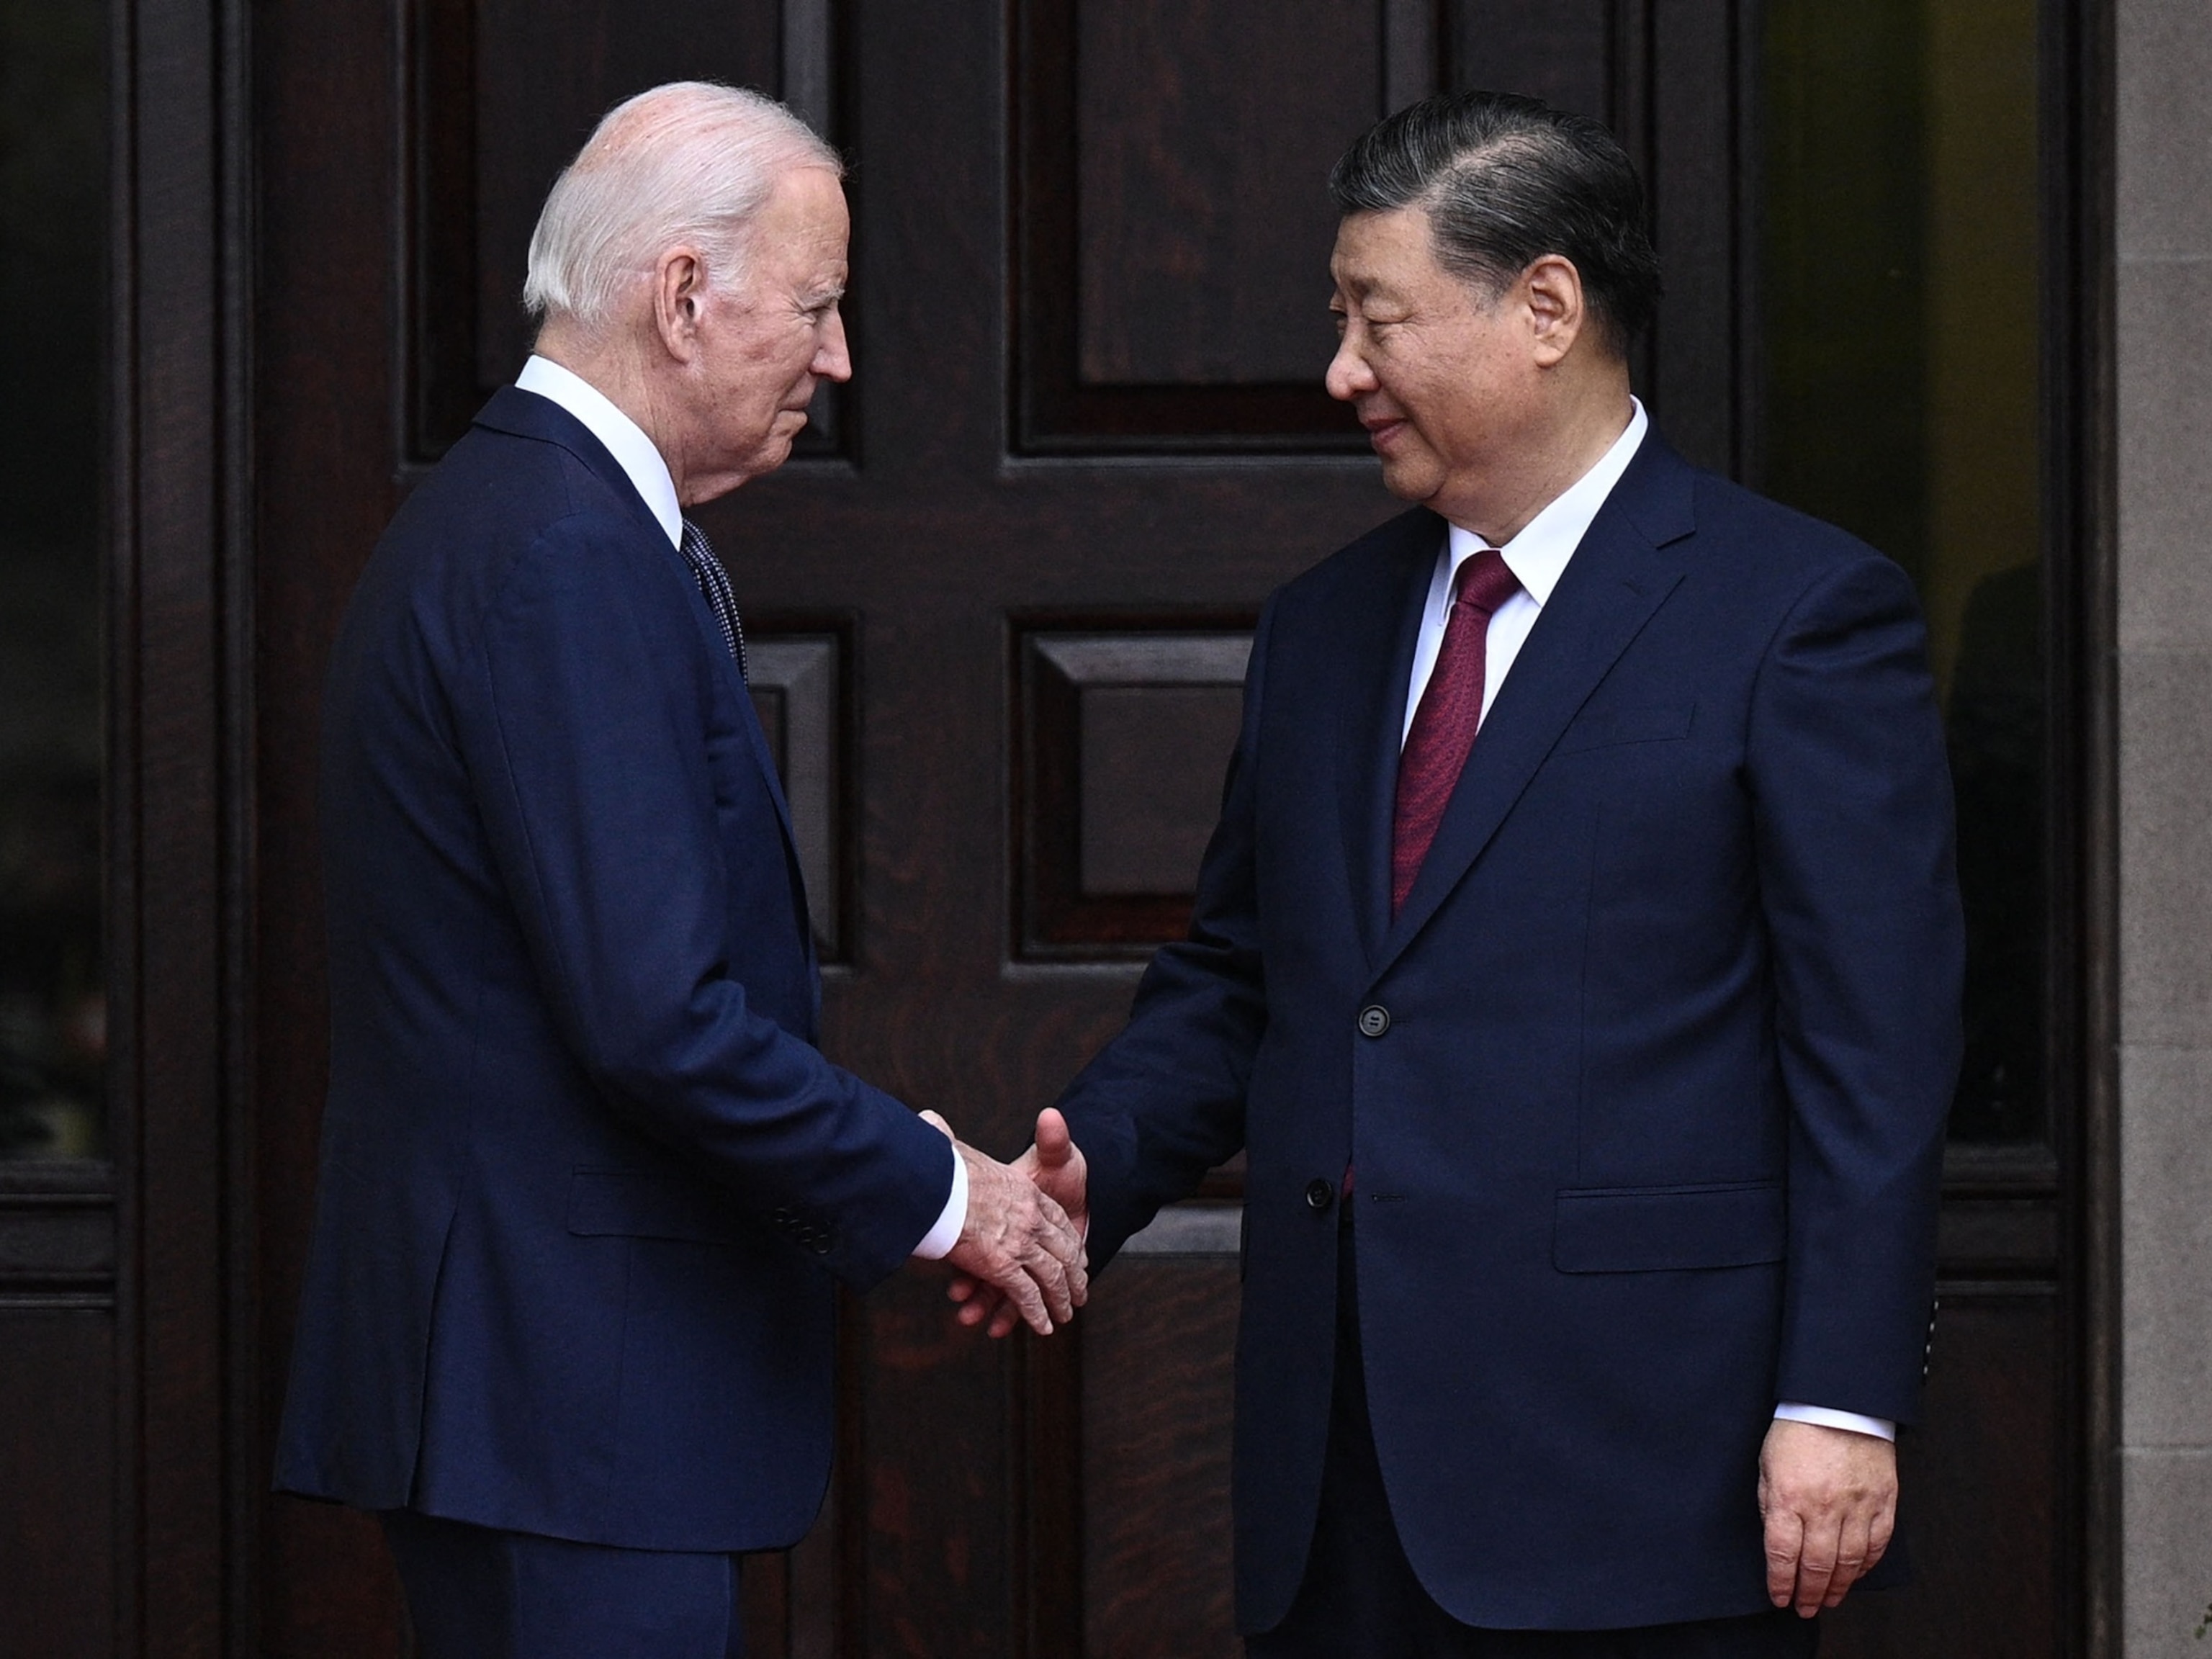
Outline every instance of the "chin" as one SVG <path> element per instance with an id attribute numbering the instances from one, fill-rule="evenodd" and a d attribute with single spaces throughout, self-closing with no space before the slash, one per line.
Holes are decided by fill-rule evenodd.
<path id="1" fill-rule="evenodd" d="M 1416 503 L 1429 501 L 1441 489 L 1443 481 L 1431 471 L 1385 460 L 1382 470 L 1382 481 L 1387 490 L 1400 499 Z"/>

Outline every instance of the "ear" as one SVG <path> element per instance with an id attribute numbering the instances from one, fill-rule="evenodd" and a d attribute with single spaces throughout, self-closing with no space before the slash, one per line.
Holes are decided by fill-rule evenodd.
<path id="1" fill-rule="evenodd" d="M 1519 283 L 1531 322 L 1534 359 L 1539 367 L 1550 368 L 1568 356 L 1589 319 L 1580 274 L 1571 261 L 1561 255 L 1546 254 L 1533 261 L 1522 274 Z"/>
<path id="2" fill-rule="evenodd" d="M 653 316 L 655 330 L 665 349 L 677 361 L 687 364 L 693 361 L 699 348 L 699 334 L 706 295 L 707 270 L 700 252 L 687 245 L 677 245 L 661 254 L 653 271 Z"/>

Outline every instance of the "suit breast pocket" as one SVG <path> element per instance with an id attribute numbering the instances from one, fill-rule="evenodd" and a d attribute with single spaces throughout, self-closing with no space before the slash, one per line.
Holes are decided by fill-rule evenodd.
<path id="1" fill-rule="evenodd" d="M 1782 1261 L 1786 1245 L 1786 1206 L 1784 1186 L 1778 1181 L 1639 1188 L 1561 1189 L 1556 1195 L 1553 1265 L 1567 1273 L 1630 1273 L 1747 1267 Z"/>
<path id="2" fill-rule="evenodd" d="M 1630 744 L 1664 742 L 1689 738 L 1695 726 L 1696 704 L 1677 706 L 1641 707 L 1585 714 L 1575 721 L 1561 738 L 1557 752 L 1562 755 Z"/>

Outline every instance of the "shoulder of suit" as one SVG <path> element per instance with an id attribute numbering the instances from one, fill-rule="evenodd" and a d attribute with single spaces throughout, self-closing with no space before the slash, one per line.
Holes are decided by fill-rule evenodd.
<path id="1" fill-rule="evenodd" d="M 1810 580 L 1841 568 L 1887 556 L 1844 528 L 1758 493 L 1717 473 L 1698 470 L 1694 474 L 1695 550 L 1691 556 L 1698 563 L 1747 567 L 1774 579 Z"/>
<path id="2" fill-rule="evenodd" d="M 560 525 L 595 539 L 616 538 L 648 546 L 657 532 L 593 466 L 555 439 L 478 423 L 461 437 L 414 492 L 394 523 L 418 530 L 428 523 L 445 532 L 465 527 L 511 543 L 526 544 Z"/>

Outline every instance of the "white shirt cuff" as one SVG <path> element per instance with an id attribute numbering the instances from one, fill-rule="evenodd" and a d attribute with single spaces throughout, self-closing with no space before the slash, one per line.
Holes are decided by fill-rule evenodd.
<path id="1" fill-rule="evenodd" d="M 1783 1402 L 1778 1405 L 1773 1414 L 1777 1419 L 1802 1422 L 1874 1436 L 1893 1443 L 1897 1427 L 1893 1421 L 1797 1402 Z"/>
<path id="2" fill-rule="evenodd" d="M 964 1227 L 969 1200 L 969 1179 L 964 1159 L 948 1139 L 947 1146 L 953 1157 L 953 1172 L 950 1195 L 938 1220 L 911 1253 L 915 1260 L 939 1260 L 947 1255 L 957 1242 Z"/>

